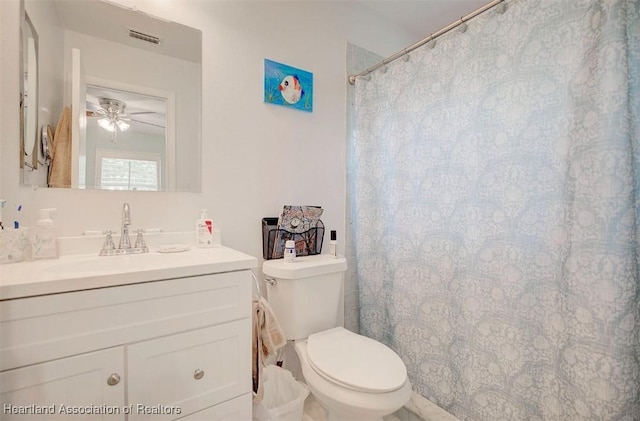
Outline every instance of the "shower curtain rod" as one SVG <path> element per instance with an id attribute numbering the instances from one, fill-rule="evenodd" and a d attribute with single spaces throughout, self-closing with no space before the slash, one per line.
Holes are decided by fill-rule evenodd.
<path id="1" fill-rule="evenodd" d="M 504 2 L 504 0 L 494 0 L 489 3 L 479 8 L 458 20 L 448 25 L 436 32 L 431 34 L 423 39 L 400 51 L 363 71 L 355 75 L 349 75 L 348 82 L 352 85 L 354 85 L 357 77 L 361 76 L 365 76 L 378 69 L 402 57 L 406 57 L 408 60 L 408 54 L 418 48 L 432 41 L 469 20 L 494 7 Z M 499 10 L 498 8 L 498 13 L 504 13 L 506 5 L 503 4 Z"/>

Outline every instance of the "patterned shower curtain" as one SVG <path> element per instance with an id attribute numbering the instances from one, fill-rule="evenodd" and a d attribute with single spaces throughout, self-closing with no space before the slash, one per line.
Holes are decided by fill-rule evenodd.
<path id="1" fill-rule="evenodd" d="M 354 175 L 349 183 L 359 286 L 361 332 L 391 346 L 405 361 L 414 390 L 463 420 L 640 420 L 640 249 L 640 2 L 636 0 L 512 0 L 503 15 L 491 10 L 470 21 L 467 32 L 453 31 L 438 39 L 434 48 L 423 47 L 411 53 L 410 61 L 390 64 L 388 72 L 356 81 L 356 126 L 349 166 Z"/>

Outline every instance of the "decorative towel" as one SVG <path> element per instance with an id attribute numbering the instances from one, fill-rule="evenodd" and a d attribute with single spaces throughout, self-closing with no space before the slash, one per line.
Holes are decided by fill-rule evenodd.
<path id="1" fill-rule="evenodd" d="M 262 297 L 254 297 L 253 302 L 253 334 L 252 343 L 253 365 L 252 365 L 254 401 L 258 402 L 262 400 L 264 393 L 262 385 L 262 372 L 265 365 L 264 360 L 286 344 L 285 334 L 280 326 L 276 317 L 267 301 Z"/>
<path id="2" fill-rule="evenodd" d="M 51 164 L 49 170 L 49 187 L 63 187 L 67 188 L 71 187 L 71 167 L 72 151 L 71 124 L 72 120 L 70 107 L 65 106 L 56 127 L 51 154 Z"/>

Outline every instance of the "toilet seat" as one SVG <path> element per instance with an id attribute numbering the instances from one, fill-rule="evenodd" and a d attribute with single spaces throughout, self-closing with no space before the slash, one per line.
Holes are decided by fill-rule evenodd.
<path id="1" fill-rule="evenodd" d="M 328 380 L 347 388 L 370 393 L 384 393 L 397 390 L 404 386 L 407 381 L 407 374 L 406 367 L 398 355 L 392 350 L 383 344 L 372 339 L 351 332 L 341 327 L 337 327 L 308 336 L 307 351 L 310 366 L 321 376 Z"/>

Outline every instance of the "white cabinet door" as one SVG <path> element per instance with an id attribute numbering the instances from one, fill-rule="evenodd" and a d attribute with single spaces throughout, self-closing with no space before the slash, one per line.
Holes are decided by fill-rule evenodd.
<path id="1" fill-rule="evenodd" d="M 141 342 L 127 347 L 129 404 L 133 404 L 133 409 L 128 421 L 149 420 L 157 421 L 177 419 L 234 398 L 251 391 L 251 323 L 248 318 L 232 322 Z"/>
<path id="2" fill-rule="evenodd" d="M 79 420 L 125 420 L 124 409 L 124 399 L 125 395 L 124 350 L 122 346 L 110 349 L 94 352 L 1 372 L 0 377 L 0 419 L 20 421 Z"/>

